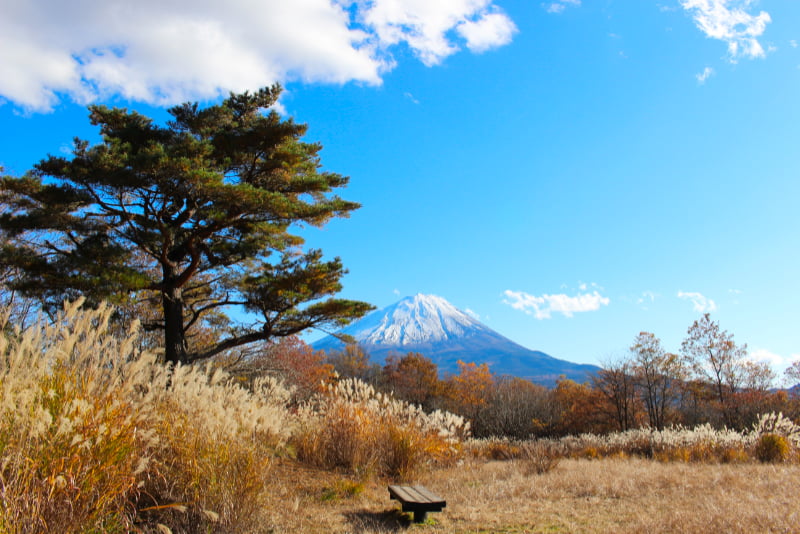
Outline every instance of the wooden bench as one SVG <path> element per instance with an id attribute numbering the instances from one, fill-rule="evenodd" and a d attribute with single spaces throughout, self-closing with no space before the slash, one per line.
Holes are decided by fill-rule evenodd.
<path id="1" fill-rule="evenodd" d="M 391 499 L 398 500 L 402 505 L 402 512 L 414 512 L 413 519 L 415 523 L 421 523 L 425 521 L 427 512 L 440 512 L 446 505 L 446 501 L 433 493 L 423 486 L 407 486 L 389 485 L 388 489 Z"/>

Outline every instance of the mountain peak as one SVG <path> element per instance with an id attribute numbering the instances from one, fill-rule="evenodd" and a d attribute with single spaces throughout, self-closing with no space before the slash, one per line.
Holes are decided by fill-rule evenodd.
<path id="1" fill-rule="evenodd" d="M 413 296 L 407 297 L 381 310 L 372 313 L 344 330 L 343 333 L 351 335 L 362 343 L 373 345 L 407 345 L 445 341 L 470 335 L 471 331 L 485 331 L 486 327 L 439 296 L 419 293 Z"/>
<path id="2" fill-rule="evenodd" d="M 493 371 L 501 375 L 510 375 L 528 378 L 547 385 L 554 385 L 559 377 L 564 376 L 580 382 L 599 369 L 595 366 L 577 364 L 554 358 L 542 352 L 530 350 L 513 342 L 454 306 L 442 297 L 424 294 L 418 294 L 405 298 L 383 309 L 375 311 L 338 332 L 353 337 L 378 363 L 392 353 L 420 352 L 430 358 L 442 373 L 458 373 L 458 360 L 489 364 Z M 312 344 L 316 350 L 340 350 L 345 344 L 336 336 L 329 336 Z"/>

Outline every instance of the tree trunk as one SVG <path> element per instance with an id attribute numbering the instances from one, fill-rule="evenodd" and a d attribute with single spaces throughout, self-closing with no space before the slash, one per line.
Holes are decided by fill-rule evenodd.
<path id="1" fill-rule="evenodd" d="M 175 364 L 180 363 L 184 364 L 188 362 L 187 346 L 183 322 L 183 308 L 184 304 L 182 296 L 182 291 L 180 288 L 170 287 L 163 292 L 162 300 L 164 313 L 165 340 L 165 359 L 167 363 Z"/>

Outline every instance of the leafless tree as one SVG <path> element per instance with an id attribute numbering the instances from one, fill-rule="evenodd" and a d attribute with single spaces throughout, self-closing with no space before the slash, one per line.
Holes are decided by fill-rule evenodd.
<path id="1" fill-rule="evenodd" d="M 715 400 L 725 425 L 735 427 L 739 422 L 739 409 L 735 397 L 737 392 L 746 387 L 753 377 L 753 372 L 759 373 L 763 370 L 761 366 L 745 364 L 747 353 L 747 345 L 737 345 L 733 339 L 733 335 L 720 328 L 719 323 L 711 320 L 710 314 L 706 313 L 687 330 L 687 337 L 682 344 L 682 354 L 696 377 L 710 384 L 714 392 Z"/>
<path id="2" fill-rule="evenodd" d="M 628 358 L 616 358 L 603 362 L 603 368 L 593 378 L 594 386 L 608 402 L 608 406 L 613 410 L 613 418 L 619 430 L 624 431 L 630 429 L 635 425 L 636 413 L 636 397 L 634 371 L 633 363 Z"/>
<path id="3" fill-rule="evenodd" d="M 663 348 L 659 339 L 654 334 L 647 332 L 640 332 L 630 349 L 633 369 L 637 389 L 646 409 L 650 426 L 659 430 L 663 429 L 667 421 L 667 414 L 679 394 L 679 384 L 685 377 L 684 367 L 678 355 L 666 352 Z"/>

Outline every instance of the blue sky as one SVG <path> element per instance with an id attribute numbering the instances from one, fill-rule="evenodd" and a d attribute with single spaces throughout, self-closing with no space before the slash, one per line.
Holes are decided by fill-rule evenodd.
<path id="1" fill-rule="evenodd" d="M 383 306 L 417 292 L 438 294 L 518 343 L 571 361 L 597 363 L 623 353 L 640 331 L 654 332 L 669 350 L 677 351 L 689 325 L 707 311 L 750 350 L 752 358 L 769 360 L 779 370 L 800 357 L 797 299 L 800 294 L 800 163 L 797 146 L 800 135 L 800 2 L 785 0 L 518 0 L 228 1 L 225 6 L 180 0 L 84 1 L 65 9 L 61 2 L 0 0 L 0 165 L 18 175 L 47 154 L 66 150 L 74 136 L 97 140 L 84 108 L 91 101 L 127 106 L 163 120 L 166 106 L 187 100 L 214 101 L 231 90 L 253 89 L 278 81 L 285 85 L 281 111 L 310 126 L 307 139 L 322 142 L 324 167 L 352 177 L 342 196 L 364 204 L 350 219 L 303 231 L 309 245 L 341 258 L 349 269 L 343 295 Z"/>

